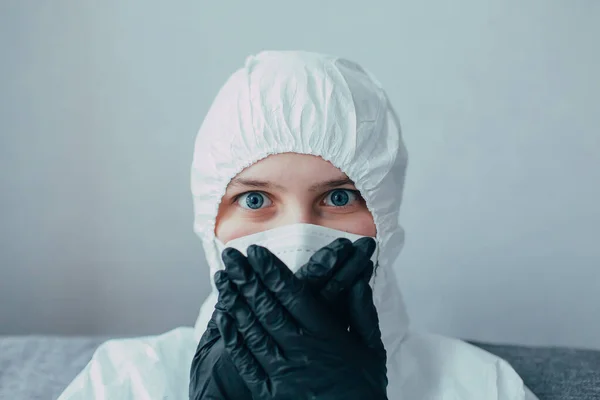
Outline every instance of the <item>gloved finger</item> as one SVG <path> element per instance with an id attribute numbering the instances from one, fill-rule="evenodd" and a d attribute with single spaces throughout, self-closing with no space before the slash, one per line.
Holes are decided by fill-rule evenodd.
<path id="1" fill-rule="evenodd" d="M 295 275 L 306 283 L 314 290 L 320 291 L 329 279 L 330 277 L 334 275 L 354 251 L 352 243 L 349 239 L 344 238 L 340 238 L 335 240 L 328 245 L 320 249 L 311 257 L 309 261 L 298 270 Z"/>
<path id="2" fill-rule="evenodd" d="M 226 266 L 229 279 L 237 288 L 237 292 L 241 295 L 247 305 L 241 304 L 236 306 L 236 319 L 239 323 L 257 324 L 262 327 L 277 341 L 277 337 L 280 332 L 296 332 L 297 327 L 285 309 L 263 283 L 242 253 L 234 249 L 226 249 L 223 253 L 223 260 Z M 262 342 L 249 344 L 251 351 L 258 351 L 262 353 L 262 349 L 258 346 Z M 252 335 L 252 332 L 245 333 L 239 324 L 239 330 L 245 335 Z M 272 355 L 274 350 L 267 352 Z M 265 336 L 264 331 L 260 335 Z"/>
<path id="3" fill-rule="evenodd" d="M 315 298 L 313 294 L 305 284 L 295 276 L 287 266 L 266 248 L 259 246 L 253 245 L 248 248 L 248 261 L 250 265 L 264 285 L 274 296 L 290 315 L 293 319 L 295 326 L 300 327 L 313 332 L 327 331 L 333 323 L 320 312 L 322 308 Z"/>
<path id="4" fill-rule="evenodd" d="M 273 360 L 281 359 L 279 349 L 271 336 L 265 330 L 238 290 L 232 282 L 228 273 L 222 273 L 215 277 L 215 284 L 219 292 L 219 297 L 227 312 L 235 321 L 238 331 L 244 339 L 247 348 L 261 365 L 267 370 L 273 366 Z"/>
<path id="5" fill-rule="evenodd" d="M 256 398 L 263 392 L 264 388 L 268 381 L 268 377 L 264 370 L 245 345 L 241 334 L 237 331 L 233 317 L 224 312 L 219 311 L 216 316 L 215 320 L 224 342 L 225 348 L 242 379 L 243 379 L 248 388 Z"/>
<path id="6" fill-rule="evenodd" d="M 346 262 L 328 281 L 325 286 L 321 291 L 321 295 L 327 302 L 332 303 L 338 299 L 341 293 L 349 289 L 359 278 L 372 263 L 370 260 L 376 247 L 376 241 L 369 237 L 364 237 L 356 241 L 353 245 L 353 252 Z"/>
<path id="7" fill-rule="evenodd" d="M 350 331 L 357 335 L 363 344 L 380 356 L 385 357 L 385 349 L 382 340 L 379 324 L 378 314 L 373 299 L 373 293 L 369 283 L 373 269 L 372 262 L 369 270 L 354 285 L 350 290 L 348 299 L 350 320 Z"/>

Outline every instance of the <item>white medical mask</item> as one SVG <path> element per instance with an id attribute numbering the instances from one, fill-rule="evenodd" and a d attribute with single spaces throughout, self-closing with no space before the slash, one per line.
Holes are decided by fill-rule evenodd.
<path id="1" fill-rule="evenodd" d="M 220 240 L 216 240 L 220 255 L 228 247 L 235 248 L 246 256 L 249 245 L 258 245 L 266 248 L 274 254 L 294 273 L 307 263 L 312 255 L 338 238 L 347 238 L 353 242 L 365 236 L 358 235 L 317 225 L 302 223 L 295 223 L 245 236 L 230 241 L 224 244 Z M 371 258 L 375 266 L 378 258 L 378 245 Z"/>

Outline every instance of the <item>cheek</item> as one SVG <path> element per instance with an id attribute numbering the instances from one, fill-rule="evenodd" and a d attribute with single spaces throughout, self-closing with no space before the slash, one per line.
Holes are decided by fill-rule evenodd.
<path id="1" fill-rule="evenodd" d="M 365 208 L 365 210 L 350 214 L 341 219 L 329 221 L 321 225 L 323 225 L 335 229 L 358 235 L 375 237 L 377 232 L 371 213 Z"/>
<path id="2" fill-rule="evenodd" d="M 221 242 L 226 243 L 231 240 L 255 233 L 259 232 L 263 230 L 262 224 L 249 221 L 241 217 L 239 212 L 236 213 L 235 206 L 220 204 L 215 227 L 215 235 Z"/>
<path id="3" fill-rule="evenodd" d="M 230 219 L 228 220 L 222 220 L 217 223 L 215 230 L 215 235 L 222 243 L 226 243 L 234 239 L 255 233 L 261 231 L 254 226 L 240 223 L 234 219 Z"/>

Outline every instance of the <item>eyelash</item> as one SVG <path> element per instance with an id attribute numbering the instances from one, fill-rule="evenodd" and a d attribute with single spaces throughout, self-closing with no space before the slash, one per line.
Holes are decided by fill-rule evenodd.
<path id="1" fill-rule="evenodd" d="M 324 200 L 335 191 L 344 191 L 349 192 L 355 195 L 356 197 L 355 201 L 360 201 L 362 198 L 362 196 L 358 190 L 348 189 L 332 189 L 324 194 L 322 197 L 322 201 Z M 269 196 L 265 192 L 259 191 L 247 191 L 237 195 L 232 198 L 232 204 L 238 203 L 239 199 L 244 196 L 249 194 L 256 193 L 260 194 L 265 197 L 272 201 Z M 346 205 L 342 206 L 327 206 L 332 207 L 338 209 L 344 209 L 353 206 L 352 202 L 351 204 Z M 247 208 L 242 207 L 243 209 L 253 211 L 258 211 L 264 208 L 255 209 Z"/>

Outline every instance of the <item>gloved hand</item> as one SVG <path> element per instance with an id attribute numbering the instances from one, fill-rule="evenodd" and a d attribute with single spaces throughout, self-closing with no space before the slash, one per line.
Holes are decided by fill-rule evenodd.
<path id="1" fill-rule="evenodd" d="M 352 286 L 365 272 L 369 267 L 369 260 L 373 253 L 376 244 L 372 239 L 364 238 L 353 243 L 346 239 L 337 239 L 327 246 L 321 249 L 312 256 L 308 263 L 295 273 L 297 277 L 307 283 L 308 287 L 316 294 L 321 296 L 324 306 L 330 308 L 342 325 L 349 326 L 348 303 L 348 291 Z M 215 318 L 219 310 L 225 310 L 219 302 L 198 345 L 195 356 L 192 362 L 190 378 L 190 400 L 208 399 L 231 400 L 251 400 L 252 396 L 224 348 L 224 344 L 215 322 Z"/>
<path id="2" fill-rule="evenodd" d="M 247 259 L 236 249 L 227 249 L 222 256 L 227 269 L 214 275 L 224 310 L 217 310 L 216 321 L 227 352 L 255 399 L 361 399 L 387 399 L 386 358 L 377 315 L 368 281 L 372 273 L 372 262 L 368 272 L 352 286 L 349 297 L 350 330 L 322 305 L 322 301 L 306 283 L 299 279 L 275 256 L 264 247 L 250 246 Z"/>

